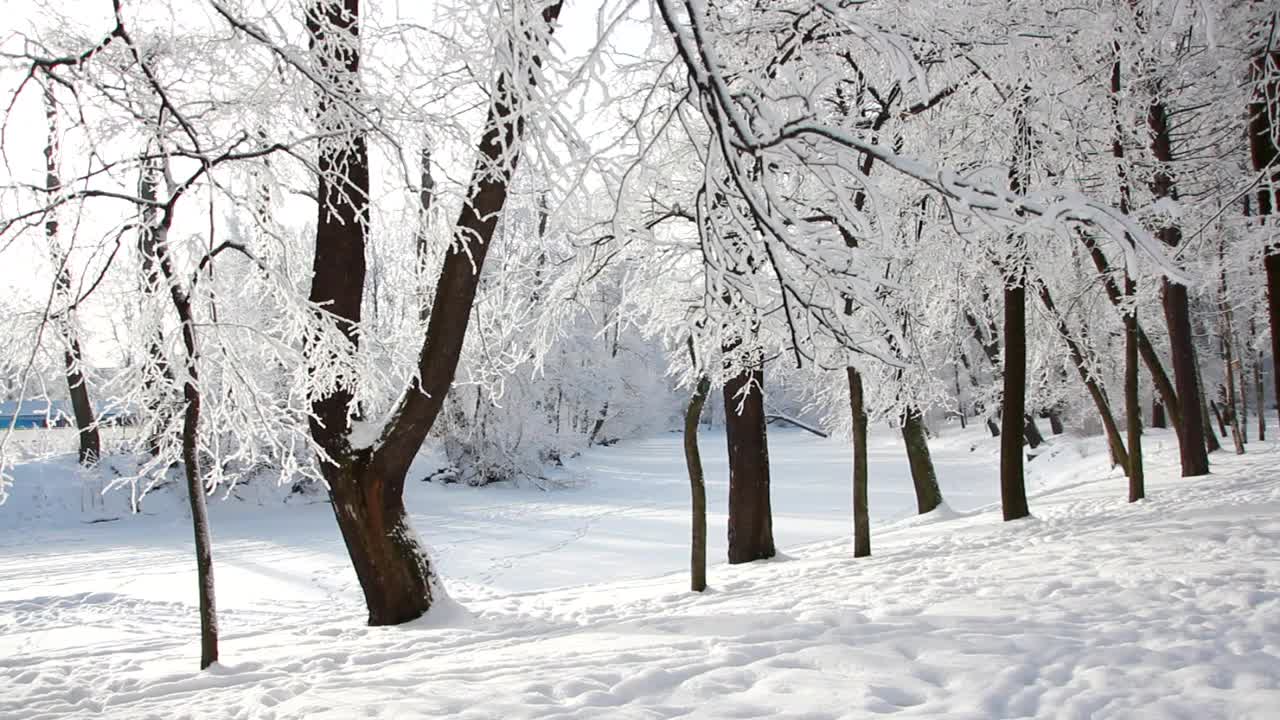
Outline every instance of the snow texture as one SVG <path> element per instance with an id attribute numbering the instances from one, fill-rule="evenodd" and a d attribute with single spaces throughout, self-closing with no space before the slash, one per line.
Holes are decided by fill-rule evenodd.
<path id="1" fill-rule="evenodd" d="M 872 435 L 873 557 L 854 561 L 848 539 L 849 469 L 846 444 L 793 430 L 770 433 L 776 537 L 784 554 L 772 562 L 709 567 L 710 591 L 687 591 L 688 491 L 677 434 L 596 449 L 566 464 L 580 487 L 552 492 L 496 487 L 481 489 L 413 482 L 406 497 L 415 526 L 431 547 L 453 601 L 418 622 L 395 628 L 370 628 L 328 505 L 314 497 L 282 505 L 279 491 L 245 486 L 212 508 L 224 662 L 199 673 L 191 531 L 165 490 L 144 500 L 144 514 L 89 524 L 76 503 L 57 498 L 83 488 L 68 464 L 21 465 L 13 499 L 0 516 L 0 718 L 712 718 L 1145 718 L 1268 718 L 1280 704 L 1280 448 L 1256 442 L 1243 458 L 1217 453 L 1212 477 L 1179 479 L 1174 437 L 1158 430 L 1147 433 L 1149 500 L 1129 505 L 1120 473 L 1109 469 L 1100 440 L 1058 437 L 1028 467 L 1035 518 L 1003 524 L 993 502 L 997 487 L 995 442 L 973 428 L 932 442 L 947 506 L 917 519 L 901 442 L 883 428 Z M 724 557 L 725 472 L 718 433 L 704 435 L 713 561 Z M 422 477 L 439 458 L 423 457 L 412 477 Z"/>

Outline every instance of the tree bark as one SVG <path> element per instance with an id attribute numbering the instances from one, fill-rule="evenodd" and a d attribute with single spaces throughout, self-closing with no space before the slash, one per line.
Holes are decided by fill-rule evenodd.
<path id="1" fill-rule="evenodd" d="M 710 389 L 710 378 L 700 377 L 685 413 L 683 443 L 686 464 L 691 487 L 691 557 L 690 574 L 692 592 L 703 592 L 706 588 L 706 549 L 707 541 L 706 490 L 697 437 L 699 420 Z"/>
<path id="2" fill-rule="evenodd" d="M 1051 429 L 1051 433 L 1054 435 L 1060 435 L 1064 433 L 1065 429 L 1060 415 L 1057 410 L 1049 410 L 1045 412 L 1045 416 L 1049 421 Z"/>
<path id="3" fill-rule="evenodd" d="M 1152 403 L 1152 416 L 1151 427 L 1165 429 L 1168 425 L 1164 405 L 1160 402 L 1158 398 L 1153 398 Z"/>
<path id="4" fill-rule="evenodd" d="M 1004 290 L 1004 377 L 1002 397 L 1001 470 L 1001 497 L 1004 521 L 1026 517 L 1030 514 L 1026 494 L 1022 452 L 1025 408 L 1026 370 L 1025 341 L 1025 283 L 1020 279 L 1014 284 L 1007 284 Z"/>
<path id="5" fill-rule="evenodd" d="M 1179 408 L 1179 400 L 1174 387 L 1153 345 L 1139 323 L 1138 328 L 1138 351 L 1152 378 L 1158 397 L 1160 423 L 1155 422 L 1155 411 L 1153 407 L 1153 427 L 1165 427 L 1164 420 L 1166 413 L 1180 437 L 1181 414 Z M 1107 296 L 1115 307 L 1123 309 L 1122 291 L 1112 278 L 1112 272 L 1108 259 L 1094 239 L 1084 234 L 1077 235 L 1088 251 L 1092 260 L 1102 279 Z"/>
<path id="6" fill-rule="evenodd" d="M 56 211 L 51 209 L 48 213 L 45 228 L 46 238 L 58 268 L 55 282 L 57 291 L 67 304 L 56 322 L 65 344 L 64 356 L 65 374 L 74 417 L 78 431 L 78 460 L 82 465 L 91 466 L 99 460 L 101 452 L 101 442 L 83 370 L 83 357 L 74 319 L 74 295 L 68 256 L 62 252 L 58 239 L 59 224 Z M 61 185 L 58 169 L 59 145 L 56 105 L 52 87 L 47 85 L 44 89 L 48 135 L 44 153 L 46 164 L 46 189 L 52 202 L 60 191 Z"/>
<path id="7" fill-rule="evenodd" d="M 854 528 L 854 557 L 865 557 L 871 554 L 868 497 L 867 425 L 862 379 L 859 371 L 852 367 L 846 367 L 851 410 L 851 418 L 853 457 L 853 506 Z"/>
<path id="8" fill-rule="evenodd" d="M 1180 422 L 1179 429 L 1182 476 L 1197 476 L 1209 473 L 1208 455 L 1205 449 L 1206 437 L 1205 419 L 1197 400 L 1201 389 L 1197 380 L 1196 357 L 1190 323 L 1190 313 L 1187 288 L 1166 278 L 1163 282 L 1163 300 L 1178 399 L 1191 399 L 1179 405 Z M 1172 160 L 1172 142 L 1167 111 L 1162 101 L 1156 100 L 1148 108 L 1148 126 L 1151 132 L 1152 153 L 1159 164 L 1151 182 L 1152 195 L 1158 200 L 1164 199 L 1177 200 L 1177 193 L 1167 167 Z M 1155 233 L 1170 248 L 1176 248 L 1181 244 L 1182 234 L 1179 226 L 1171 222 Z"/>
<path id="9" fill-rule="evenodd" d="M 333 462 L 321 465 L 330 487 L 335 513 L 365 597 L 371 625 L 398 624 L 421 616 L 433 604 L 433 571 L 408 522 L 401 498 L 408 468 L 439 414 L 456 372 L 484 261 L 520 157 L 519 145 L 525 126 L 523 99 L 536 76 L 530 67 L 506 67 L 499 72 L 493 88 L 470 185 L 441 268 L 414 379 L 400 399 L 372 449 L 353 447 L 349 440 L 351 418 L 361 415 L 349 388 L 335 388 L 312 402 L 311 434 Z M 368 216 L 369 162 L 364 129 L 353 125 L 336 96 L 359 93 L 359 0 L 316 1 L 307 10 L 306 25 L 319 73 L 327 86 L 319 92 L 317 116 L 320 134 L 332 138 L 322 145 L 319 159 L 318 216 L 310 300 L 325 309 L 353 346 L 358 344 L 365 275 L 365 251 Z M 550 31 L 559 14 L 560 1 L 545 6 L 539 20 L 546 28 L 514 28 L 506 56 L 540 65 Z"/>
<path id="10" fill-rule="evenodd" d="M 1088 392 L 1103 425 L 1113 460 L 1127 472 L 1130 464 L 1127 451 L 1109 403 L 1109 399 L 1090 368 L 1083 348 L 1073 335 L 1064 318 L 1059 314 L 1049 289 L 1044 283 L 1037 283 L 1038 295 L 1042 304 L 1052 319 L 1059 336 L 1067 347 L 1077 373 Z"/>
<path id="11" fill-rule="evenodd" d="M 1276 146 L 1273 135 L 1280 113 L 1280 74 L 1273 69 L 1280 64 L 1280 51 L 1264 47 L 1254 55 L 1251 71 L 1253 96 L 1248 108 L 1248 131 L 1251 161 L 1255 172 L 1266 172 L 1266 176 L 1259 185 L 1256 194 L 1257 213 L 1261 223 L 1266 224 L 1277 209 L 1276 192 L 1280 184 L 1280 165 L 1277 161 L 1280 151 Z M 1267 287 L 1268 316 L 1271 332 L 1272 363 L 1274 368 L 1280 355 L 1280 246 L 1272 244 L 1267 247 L 1264 262 Z M 1274 382 L 1276 408 L 1280 406 L 1280 382 Z"/>
<path id="12" fill-rule="evenodd" d="M 942 504 L 943 500 L 929 449 L 922 415 L 918 408 L 912 406 L 905 411 L 901 420 L 902 425 L 901 430 L 905 445 L 917 500 L 918 513 L 922 514 L 930 512 Z"/>
<path id="13" fill-rule="evenodd" d="M 756 368 L 744 371 L 725 384 L 723 395 L 725 411 L 730 480 L 728 528 L 728 558 L 730 565 L 774 557 L 776 553 L 772 531 L 769 464 L 763 396 L 763 370 Z"/>
<path id="14" fill-rule="evenodd" d="M 1138 372 L 1138 327 L 1136 307 L 1124 315 L 1125 346 L 1124 384 L 1128 449 L 1127 473 L 1129 481 L 1129 502 L 1135 502 L 1145 497 L 1145 475 L 1141 443 L 1142 427 Z M 1134 282 L 1126 277 L 1126 292 L 1131 295 L 1134 290 Z"/>
<path id="15" fill-rule="evenodd" d="M 201 671 L 218 660 L 218 628 L 212 559 L 212 542 L 198 444 L 201 403 L 201 391 L 199 383 L 199 355 L 193 304 L 190 295 L 175 271 L 168 246 L 168 234 L 173 218 L 173 207 L 170 203 L 155 230 L 156 263 L 168 286 L 170 298 L 179 320 L 184 349 L 183 414 L 181 449 L 192 520 L 197 566 L 199 611 L 201 627 Z"/>

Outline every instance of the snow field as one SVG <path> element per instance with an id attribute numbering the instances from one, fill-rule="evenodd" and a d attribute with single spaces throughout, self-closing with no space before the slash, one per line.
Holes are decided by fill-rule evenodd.
<path id="1" fill-rule="evenodd" d="M 995 506 L 994 445 L 977 430 L 948 434 L 931 444 L 949 507 L 917 519 L 901 447 L 887 431 L 873 436 L 872 467 L 873 557 L 853 561 L 848 543 L 848 455 L 846 445 L 796 432 L 770 433 L 776 533 L 783 557 L 739 567 L 712 563 L 706 595 L 687 592 L 687 486 L 677 434 L 600 449 L 573 460 L 566 470 L 588 481 L 583 488 L 553 492 L 412 485 L 407 501 L 454 600 L 406 628 L 370 628 L 327 505 L 281 505 L 259 488 L 261 501 L 214 503 L 214 534 L 224 664 L 198 674 L 190 530 L 176 514 L 182 498 L 147 498 L 156 514 L 91 525 L 60 512 L 32 512 L 0 533 L 0 717 L 239 718 L 457 717 L 462 718 L 863 718 L 884 715 L 926 718 L 1269 718 L 1280 703 L 1280 449 L 1255 442 L 1243 458 L 1215 453 L 1215 475 L 1187 480 L 1176 477 L 1176 448 L 1168 434 L 1149 433 L 1149 500 L 1124 503 L 1125 480 L 1107 467 L 1100 442 L 1061 438 L 1029 465 L 1034 518 L 1005 524 Z M 723 557 L 725 485 L 721 434 L 702 437 L 708 472 L 713 562 Z"/>

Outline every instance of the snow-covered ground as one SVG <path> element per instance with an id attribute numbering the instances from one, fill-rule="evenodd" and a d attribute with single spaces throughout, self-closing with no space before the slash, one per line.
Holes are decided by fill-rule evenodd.
<path id="1" fill-rule="evenodd" d="M 251 485 L 213 509 L 223 663 L 197 673 L 194 561 L 181 498 L 166 491 L 147 498 L 142 516 L 121 516 L 122 498 L 94 507 L 69 461 L 43 461 L 21 466 L 10 502 L 0 512 L 0 717 L 239 718 L 459 717 L 464 718 L 861 718 L 893 713 L 906 717 L 1008 718 L 1271 718 L 1280 710 L 1280 447 L 1254 442 L 1244 458 L 1216 453 L 1214 476 L 1189 480 L 1176 477 L 1176 448 L 1168 433 L 1148 434 L 1150 500 L 1129 506 L 1123 477 L 1108 468 L 1099 441 L 1060 438 L 1029 465 L 1034 520 L 999 522 L 995 444 L 980 429 L 947 433 L 931 444 L 950 509 L 917 519 L 902 446 L 890 432 L 876 431 L 871 456 L 874 557 L 854 561 L 849 548 L 849 464 L 846 444 L 791 430 L 770 433 L 778 560 L 741 566 L 711 565 L 708 594 L 687 592 L 688 488 L 677 434 L 592 450 L 565 468 L 580 486 L 564 490 L 444 487 L 412 481 L 406 501 L 456 603 L 409 627 L 367 628 L 356 582 L 326 504 Z M 708 473 L 713 561 L 724 557 L 724 435 L 706 432 L 702 440 Z"/>

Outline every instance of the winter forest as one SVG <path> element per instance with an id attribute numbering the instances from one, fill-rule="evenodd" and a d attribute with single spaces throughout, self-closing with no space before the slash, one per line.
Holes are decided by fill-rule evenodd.
<path id="1" fill-rule="evenodd" d="M 1280 701 L 1280 389 L 1274 367 L 1280 336 L 1280 6 L 1251 0 L 71 0 L 4 0 L 0 52 L 0 608 L 0 718 L 125 717 L 796 718 L 1271 717 Z"/>

